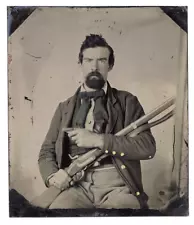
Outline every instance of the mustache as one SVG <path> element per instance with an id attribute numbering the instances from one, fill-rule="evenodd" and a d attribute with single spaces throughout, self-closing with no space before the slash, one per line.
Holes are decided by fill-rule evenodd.
<path id="1" fill-rule="evenodd" d="M 103 78 L 102 74 L 97 71 L 93 71 L 89 73 L 87 77 L 88 78 L 93 77 L 91 76 L 95 76 L 99 78 L 99 79 L 103 79 Z"/>

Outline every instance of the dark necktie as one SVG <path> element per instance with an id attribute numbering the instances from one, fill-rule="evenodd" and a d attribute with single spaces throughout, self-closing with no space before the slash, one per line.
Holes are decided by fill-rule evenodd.
<path id="1" fill-rule="evenodd" d="M 80 92 L 78 95 L 78 96 L 82 101 L 82 103 L 80 107 L 76 116 L 76 127 L 85 128 L 85 124 L 87 115 L 89 110 L 91 106 L 91 99 L 93 98 L 95 102 L 94 114 L 94 118 L 95 122 L 96 120 L 100 121 L 101 120 L 103 116 L 100 112 L 102 108 L 104 108 L 103 104 L 103 100 L 105 95 L 104 90 L 100 89 L 102 90 L 90 92 Z"/>

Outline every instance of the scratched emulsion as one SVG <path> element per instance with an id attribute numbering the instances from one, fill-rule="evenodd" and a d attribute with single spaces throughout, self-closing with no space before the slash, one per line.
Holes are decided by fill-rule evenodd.
<path id="1" fill-rule="evenodd" d="M 186 90 L 185 97 L 184 115 L 183 132 L 184 133 L 183 138 L 183 144 L 181 160 L 181 168 L 180 181 L 180 185 L 181 195 L 185 194 L 185 192 L 188 196 L 189 176 L 189 151 L 188 153 L 189 149 L 188 148 L 189 144 L 188 133 L 189 135 L 188 118 L 188 90 Z"/>
<path id="2" fill-rule="evenodd" d="M 46 7 L 35 10 L 22 26 L 17 29 L 9 39 L 12 43 L 9 49 L 10 58 L 9 79 L 9 96 L 11 97 L 9 105 L 9 128 L 11 136 L 10 143 L 10 158 L 11 166 L 10 187 L 14 188 L 29 200 L 40 194 L 45 188 L 39 173 L 37 164 L 38 154 L 58 102 L 63 101 L 73 94 L 81 81 L 81 76 L 78 63 L 79 48 L 86 35 L 92 33 L 102 34 L 113 48 L 115 53 L 115 65 L 109 76 L 109 81 L 112 86 L 131 92 L 138 97 L 146 112 L 148 112 L 176 93 L 176 77 L 179 71 L 179 40 L 182 30 L 157 7 L 147 8 L 97 8 L 78 8 Z M 170 174 L 172 166 L 173 126 L 173 118 L 152 130 L 157 142 L 157 153 L 153 160 L 142 161 L 143 181 L 145 190 L 150 197 L 149 203 L 151 208 L 158 208 L 163 204 L 158 198 L 160 192 L 164 186 L 169 185 Z"/>

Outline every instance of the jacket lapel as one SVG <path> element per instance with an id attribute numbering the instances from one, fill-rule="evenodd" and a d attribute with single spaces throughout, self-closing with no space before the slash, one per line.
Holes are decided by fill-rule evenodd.
<path id="1" fill-rule="evenodd" d="M 106 127 L 106 131 L 104 132 L 108 133 L 112 133 L 112 131 L 113 131 L 117 121 L 118 117 L 118 112 L 116 106 L 117 100 L 114 95 L 112 91 L 112 87 L 111 89 L 109 82 L 108 85 L 108 87 L 107 91 L 108 91 L 107 108 L 108 114 L 109 116 L 108 123 Z"/>
<path id="2" fill-rule="evenodd" d="M 64 112 L 65 116 L 63 127 L 69 127 L 71 124 L 71 122 L 75 106 L 76 105 L 77 95 L 79 92 L 81 87 L 79 87 L 74 95 L 70 98 L 69 97 L 69 101 L 68 99 L 66 105 Z"/>

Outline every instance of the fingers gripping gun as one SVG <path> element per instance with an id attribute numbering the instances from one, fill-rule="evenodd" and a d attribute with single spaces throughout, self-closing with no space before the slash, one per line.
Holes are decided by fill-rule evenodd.
<path id="1" fill-rule="evenodd" d="M 170 118 L 173 114 L 173 110 L 172 110 L 167 114 L 160 119 L 151 123 L 147 122 L 152 119 L 168 108 L 174 104 L 175 100 L 175 98 L 171 98 L 150 112 L 131 124 L 115 134 L 116 136 L 127 135 L 133 137 L 140 133 L 141 132 L 159 124 Z M 73 161 L 68 168 L 64 169 L 73 181 L 75 176 L 80 172 L 85 170 L 92 165 L 97 161 L 99 161 L 107 156 L 102 150 L 98 149 L 94 149 L 82 155 L 78 158 Z M 31 203 L 33 205 L 45 208 L 49 207 L 50 205 L 55 199 L 62 191 L 54 186 L 51 186 L 39 196 L 34 199 Z M 71 128 L 66 128 L 65 127 L 64 132 L 73 129 Z M 69 182 L 68 180 L 66 187 L 68 188 L 69 186 Z"/>

